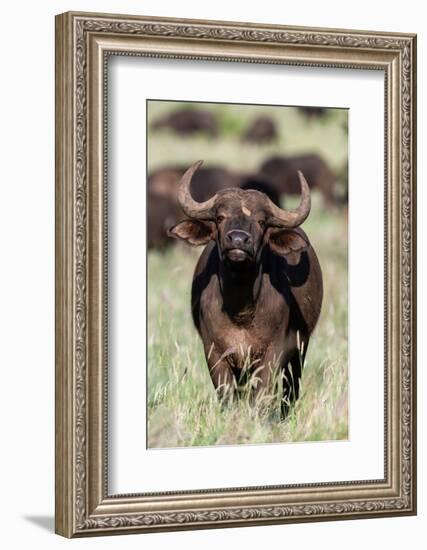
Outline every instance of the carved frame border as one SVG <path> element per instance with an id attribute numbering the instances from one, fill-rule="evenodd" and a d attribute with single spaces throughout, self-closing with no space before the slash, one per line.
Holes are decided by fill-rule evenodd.
<path id="1" fill-rule="evenodd" d="M 66 537 L 139 532 L 416 514 L 416 396 L 415 392 L 416 226 L 415 165 L 416 35 L 291 27 L 208 21 L 201 21 L 69 12 L 56 17 L 56 511 L 56 532 Z M 105 301 L 104 272 L 106 264 L 105 223 L 106 138 L 104 134 L 106 110 L 106 60 L 109 55 L 133 55 L 257 63 L 280 63 L 327 67 L 366 68 L 385 71 L 385 151 L 387 196 L 386 225 L 387 266 L 388 272 L 386 324 L 387 328 L 386 409 L 385 479 L 343 483 L 305 484 L 297 486 L 207 490 L 137 495 L 108 495 L 106 480 L 106 380 Z"/>

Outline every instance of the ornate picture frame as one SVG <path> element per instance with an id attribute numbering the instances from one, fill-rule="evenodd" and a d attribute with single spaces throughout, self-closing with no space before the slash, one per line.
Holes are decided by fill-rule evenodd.
<path id="1" fill-rule="evenodd" d="M 416 126 L 416 36 L 409 34 L 290 27 L 228 22 L 187 20 L 69 12 L 56 17 L 56 511 L 56 533 L 68 537 L 314 521 L 408 515 L 416 514 Z M 385 217 L 387 290 L 385 318 L 386 334 L 384 479 L 282 486 L 246 487 L 234 490 L 209 490 L 118 495 L 107 493 L 107 382 L 106 295 L 105 272 L 107 260 L 106 233 L 106 142 L 107 60 L 110 55 L 226 61 L 379 70 L 385 73 L 384 115 L 385 119 L 384 153 L 386 201 Z"/>

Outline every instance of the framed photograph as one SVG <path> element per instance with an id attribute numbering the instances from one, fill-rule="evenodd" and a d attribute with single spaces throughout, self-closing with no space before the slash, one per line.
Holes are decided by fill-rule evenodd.
<path id="1" fill-rule="evenodd" d="M 415 190 L 416 35 L 68 12 L 56 17 L 56 533 L 68 537 L 406 515 L 416 514 L 416 233 Z"/>

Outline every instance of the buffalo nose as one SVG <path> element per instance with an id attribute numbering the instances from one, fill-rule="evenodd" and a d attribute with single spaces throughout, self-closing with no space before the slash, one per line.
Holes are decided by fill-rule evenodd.
<path id="1" fill-rule="evenodd" d="M 250 234 L 245 231 L 241 230 L 232 230 L 227 233 L 226 237 L 228 242 L 231 246 L 236 248 L 240 248 L 245 245 L 249 244 L 251 238 Z"/>

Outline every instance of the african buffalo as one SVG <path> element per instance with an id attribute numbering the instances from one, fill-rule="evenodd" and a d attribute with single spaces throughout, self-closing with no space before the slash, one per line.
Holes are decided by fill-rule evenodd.
<path id="1" fill-rule="evenodd" d="M 169 227 L 183 217 L 183 213 L 179 205 L 177 195 L 179 182 L 186 169 L 185 167 L 173 166 L 168 166 L 151 172 L 148 177 L 148 192 L 147 196 L 148 212 L 147 228 L 149 249 L 163 249 L 172 243 L 166 232 Z M 191 183 L 190 191 L 194 199 L 200 202 L 207 200 L 223 188 L 240 187 L 244 189 L 256 189 L 265 193 L 275 204 L 279 205 L 279 195 L 274 187 L 266 178 L 256 174 L 244 174 L 231 171 L 221 166 L 202 167 L 195 173 Z"/>
<path id="2" fill-rule="evenodd" d="M 147 245 L 148 249 L 153 249 L 164 250 L 172 243 L 167 232 L 168 228 L 182 218 L 182 212 L 178 205 L 172 201 L 169 197 L 148 192 L 147 197 Z"/>
<path id="3" fill-rule="evenodd" d="M 182 212 L 177 202 L 175 190 L 183 173 L 171 168 L 165 168 L 149 174 L 147 181 L 147 243 L 148 249 L 166 249 L 171 243 L 167 233 L 168 227 L 182 218 Z"/>
<path id="4" fill-rule="evenodd" d="M 268 143 L 276 140 L 278 136 L 277 137 L 277 132 L 276 127 L 272 119 L 266 116 L 262 116 L 255 119 L 249 127 L 243 137 L 244 141 L 259 144 Z"/>
<path id="5" fill-rule="evenodd" d="M 217 136 L 218 130 L 216 118 L 214 114 L 209 111 L 200 109 L 195 109 L 181 108 L 170 113 L 163 117 L 158 119 L 152 123 L 151 128 L 154 130 L 167 128 L 178 134 L 185 135 L 191 135 L 197 133 L 206 133 L 213 137 Z"/>
<path id="6" fill-rule="evenodd" d="M 172 197 L 176 192 L 178 184 L 185 170 L 175 166 L 167 166 L 155 170 L 149 173 L 147 181 L 147 186 L 149 192 L 159 196 Z"/>
<path id="7" fill-rule="evenodd" d="M 265 161 L 259 169 L 260 173 L 270 180 L 280 194 L 287 195 L 299 194 L 299 186 L 298 170 L 304 173 L 311 188 L 317 188 L 322 195 L 325 205 L 329 206 L 333 205 L 337 205 L 336 190 L 337 177 L 328 164 L 318 154 L 302 154 L 304 155 L 286 156 L 274 156 Z"/>
<path id="8" fill-rule="evenodd" d="M 211 379 L 220 398 L 228 398 L 233 395 L 243 376 L 247 377 L 254 398 L 271 393 L 274 375 L 283 374 L 282 416 L 286 415 L 289 405 L 299 396 L 299 382 L 310 336 L 319 318 L 323 294 L 321 269 L 316 255 L 306 234 L 299 228 L 310 212 L 310 194 L 308 185 L 303 175 L 299 173 L 302 195 L 299 207 L 293 211 L 286 211 L 278 207 L 263 193 L 257 190 L 223 189 L 201 204 L 191 197 L 190 187 L 193 176 L 201 164 L 199 160 L 184 173 L 179 185 L 178 199 L 182 209 L 188 218 L 171 227 L 169 234 L 194 246 L 206 245 L 199 259 L 193 276 L 191 306 L 194 324 L 202 340 Z"/>
<path id="9" fill-rule="evenodd" d="M 325 116 L 327 113 L 327 109 L 323 107 L 308 107 L 300 106 L 302 107 L 297 107 L 298 111 L 302 113 L 304 115 L 309 119 L 321 118 Z"/>

